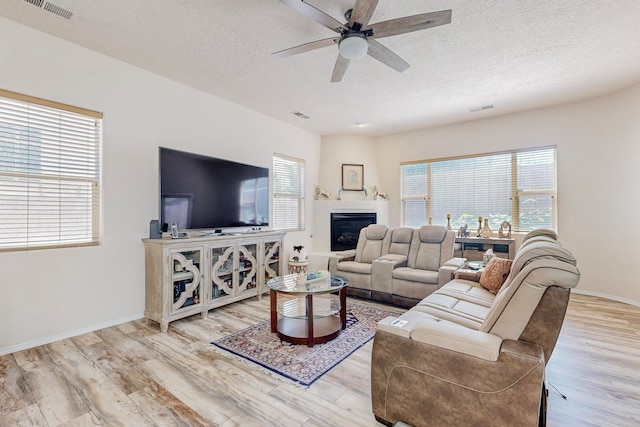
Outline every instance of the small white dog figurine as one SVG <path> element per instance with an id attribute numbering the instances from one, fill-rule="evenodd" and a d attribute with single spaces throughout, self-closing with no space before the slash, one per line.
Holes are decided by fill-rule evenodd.
<path id="1" fill-rule="evenodd" d="M 316 200 L 328 200 L 332 198 L 332 197 L 331 193 L 323 189 L 319 186 L 315 186 L 315 196 Z"/>
<path id="2" fill-rule="evenodd" d="M 378 191 L 377 186 L 373 186 L 373 199 L 376 200 L 388 200 L 388 196 L 387 193 L 383 193 Z"/>

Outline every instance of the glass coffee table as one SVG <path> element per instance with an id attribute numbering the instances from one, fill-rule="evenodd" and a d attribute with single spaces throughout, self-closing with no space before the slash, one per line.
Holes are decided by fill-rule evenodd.
<path id="1" fill-rule="evenodd" d="M 298 281 L 298 274 L 292 274 L 271 279 L 266 283 L 270 290 L 271 320 L 271 332 L 277 334 L 280 339 L 296 344 L 303 344 L 309 347 L 335 339 L 346 326 L 346 292 L 347 280 L 336 276 L 330 276 L 306 282 Z"/>

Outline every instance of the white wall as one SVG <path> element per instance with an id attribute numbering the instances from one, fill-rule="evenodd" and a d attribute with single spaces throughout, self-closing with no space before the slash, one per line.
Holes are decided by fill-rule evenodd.
<path id="1" fill-rule="evenodd" d="M 539 146 L 558 145 L 558 230 L 561 242 L 576 255 L 582 276 L 577 292 L 608 296 L 640 306 L 640 288 L 636 274 L 626 265 L 635 263 L 636 246 L 640 240 L 640 229 L 637 215 L 640 210 L 639 169 L 640 161 L 640 85 L 608 96 L 584 102 L 386 137 L 377 139 L 378 175 L 383 186 L 390 196 L 390 226 L 400 225 L 400 189 L 399 164 L 404 161 L 436 158 Z"/>
<path id="2" fill-rule="evenodd" d="M 364 187 L 369 191 L 368 198 L 372 198 L 370 190 L 375 184 L 381 192 L 378 173 L 378 161 L 375 141 L 373 138 L 358 136 L 327 136 L 322 138 L 322 143 L 320 163 L 322 167 L 319 174 L 319 180 L 316 184 L 331 192 L 333 196 L 337 196 L 337 190 L 342 187 L 342 164 L 362 164 L 364 168 L 364 175 L 363 179 Z M 342 200 L 363 200 L 364 196 L 363 192 L 344 191 L 341 196 Z"/>
<path id="3" fill-rule="evenodd" d="M 13 351 L 141 316 L 144 309 L 144 251 L 140 238 L 148 237 L 150 220 L 158 217 L 158 145 L 269 167 L 274 152 L 305 159 L 308 182 L 307 194 L 311 194 L 319 172 L 320 137 L 110 58 L 0 18 L 0 88 L 104 112 L 103 159 L 103 243 L 97 247 L 0 253 L 0 355 Z M 307 244 L 312 230 L 287 235 L 285 247 L 293 242 Z M 312 224 L 312 196 L 307 201 L 308 224 Z"/>
<path id="4" fill-rule="evenodd" d="M 399 166 L 402 162 L 551 145 L 558 147 L 558 230 L 561 240 L 577 257 L 582 276 L 577 292 L 608 297 L 640 306 L 640 281 L 627 265 L 635 263 L 635 247 L 640 238 L 637 214 L 640 210 L 640 119 L 640 84 L 622 91 L 588 101 L 532 111 L 372 139 L 348 136 L 323 138 L 320 184 L 330 189 L 339 186 L 340 163 L 365 163 L 365 185 L 374 183 L 389 194 L 389 226 L 400 226 L 400 185 Z"/>

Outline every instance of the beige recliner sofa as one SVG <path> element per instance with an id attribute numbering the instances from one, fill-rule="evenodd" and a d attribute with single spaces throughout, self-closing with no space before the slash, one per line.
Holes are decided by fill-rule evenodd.
<path id="1" fill-rule="evenodd" d="M 361 229 L 358 240 L 356 250 L 341 251 L 336 255 L 329 257 L 329 270 L 332 275 L 342 277 L 348 280 L 347 295 L 371 299 L 372 267 L 373 261 L 388 253 L 391 234 L 387 226 L 380 224 L 372 224 Z"/>
<path id="2" fill-rule="evenodd" d="M 391 303 L 399 306 L 410 307 L 414 305 L 427 295 L 449 281 L 456 270 L 464 265 L 464 260 L 460 258 L 453 258 L 455 232 L 447 229 L 443 226 L 427 225 L 416 229 L 405 227 L 390 229 L 383 225 L 373 224 L 362 229 L 359 236 L 357 249 L 339 252 L 329 258 L 329 270 L 332 275 L 340 276 L 349 280 L 347 295 Z"/>
<path id="3" fill-rule="evenodd" d="M 379 322 L 373 345 L 371 384 L 373 412 L 378 420 L 389 425 L 401 420 L 413 426 L 482 425 L 536 426 L 545 422 L 546 408 L 545 367 L 558 338 L 569 300 L 570 290 L 578 284 L 580 276 L 574 256 L 557 241 L 555 233 L 548 231 L 537 231 L 526 236 L 512 263 L 509 275 L 495 296 L 472 280 L 456 278 L 425 298 L 421 302 L 398 318 L 389 317 Z"/>

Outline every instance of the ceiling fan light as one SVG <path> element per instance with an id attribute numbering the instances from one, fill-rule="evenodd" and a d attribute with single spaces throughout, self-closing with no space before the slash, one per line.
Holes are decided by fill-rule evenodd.
<path id="1" fill-rule="evenodd" d="M 368 42 L 364 36 L 360 34 L 354 34 L 344 37 L 339 43 L 339 50 L 340 54 L 345 58 L 350 60 L 357 59 L 364 57 L 367 53 L 368 49 Z"/>

